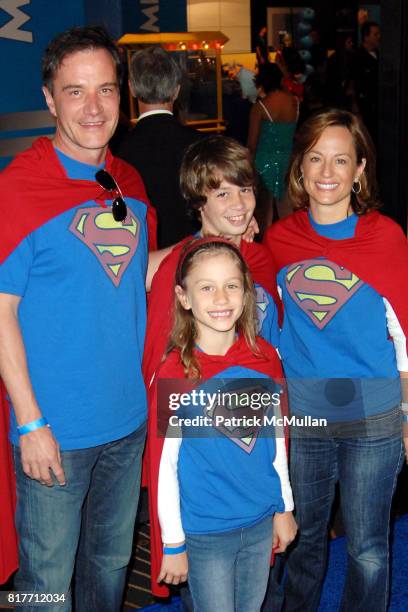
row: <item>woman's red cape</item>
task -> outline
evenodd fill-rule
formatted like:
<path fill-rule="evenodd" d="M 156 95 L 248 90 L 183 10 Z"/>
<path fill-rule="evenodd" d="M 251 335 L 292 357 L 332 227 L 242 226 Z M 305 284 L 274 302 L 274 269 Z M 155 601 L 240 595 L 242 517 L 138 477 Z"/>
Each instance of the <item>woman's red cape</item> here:
<path fill-rule="evenodd" d="M 408 338 L 408 251 L 407 239 L 400 226 L 389 218 L 375 211 L 361 216 L 358 220 L 354 237 L 341 240 L 332 240 L 319 235 L 312 227 L 307 211 L 298 211 L 271 226 L 266 233 L 264 241 L 272 256 L 276 272 L 288 265 L 310 259 L 322 257 L 348 269 L 377 291 L 380 295 L 388 300 L 395 312 L 406 337 Z"/>

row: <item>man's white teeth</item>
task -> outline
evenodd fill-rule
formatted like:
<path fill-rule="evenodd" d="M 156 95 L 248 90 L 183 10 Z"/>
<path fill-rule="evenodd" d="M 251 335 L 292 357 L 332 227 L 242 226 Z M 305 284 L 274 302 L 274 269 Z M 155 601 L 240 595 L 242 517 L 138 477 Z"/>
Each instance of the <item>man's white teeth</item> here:
<path fill-rule="evenodd" d="M 317 185 L 319 189 L 330 190 L 335 189 L 338 185 L 337 183 L 329 184 L 317 183 Z"/>

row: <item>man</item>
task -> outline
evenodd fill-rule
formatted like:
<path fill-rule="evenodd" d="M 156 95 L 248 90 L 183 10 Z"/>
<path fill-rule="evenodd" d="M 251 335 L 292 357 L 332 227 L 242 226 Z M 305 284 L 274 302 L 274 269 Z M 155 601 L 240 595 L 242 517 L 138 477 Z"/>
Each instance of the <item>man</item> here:
<path fill-rule="evenodd" d="M 365 21 L 361 28 L 361 35 L 362 43 L 355 55 L 353 76 L 355 95 L 356 111 L 360 113 L 363 121 L 369 132 L 375 144 L 377 143 L 378 129 L 378 54 L 380 39 L 380 29 L 377 23 L 370 21 Z"/>
<path fill-rule="evenodd" d="M 53 142 L 42 137 L 0 175 L 2 223 L 0 245 L 0 371 L 12 406 L 10 430 L 17 483 L 17 523 L 20 567 L 15 579 L 15 590 L 56 594 L 60 601 L 46 610 L 71 610 L 70 584 L 74 571 L 77 612 L 120 610 L 139 494 L 140 467 L 145 435 L 146 405 L 141 363 L 145 329 L 145 282 L 148 235 L 146 219 L 154 232 L 154 224 L 140 177 L 127 164 L 112 157 L 107 146 L 118 122 L 120 61 L 116 47 L 102 28 L 75 28 L 56 37 L 46 50 L 42 66 L 45 100 L 57 124 Z"/>
<path fill-rule="evenodd" d="M 130 69 L 130 84 L 133 95 L 137 98 L 140 113 L 137 124 L 119 148 L 118 155 L 136 168 L 141 175 L 151 203 L 156 208 L 158 219 L 158 248 L 167 247 L 177 242 L 197 229 L 187 214 L 186 207 L 179 188 L 179 176 L 182 157 L 188 146 L 200 138 L 200 133 L 186 126 L 181 125 L 174 117 L 173 112 L 174 103 L 179 93 L 182 74 L 178 65 L 165 50 L 159 47 L 151 47 L 136 52 L 132 59 Z"/>

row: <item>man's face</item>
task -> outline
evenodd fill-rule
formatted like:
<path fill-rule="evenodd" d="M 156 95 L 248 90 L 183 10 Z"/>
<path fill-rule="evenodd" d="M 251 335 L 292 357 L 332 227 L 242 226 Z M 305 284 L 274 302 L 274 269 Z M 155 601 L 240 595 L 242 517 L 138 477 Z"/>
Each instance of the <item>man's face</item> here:
<path fill-rule="evenodd" d="M 97 165 L 103 161 L 108 143 L 116 128 L 119 114 L 119 88 L 114 60 L 106 49 L 90 49 L 72 53 L 64 58 L 54 77 L 52 94 L 45 86 L 43 90 L 49 110 L 57 122 L 54 143 L 63 153 L 79 161 L 93 165 Z"/>
<path fill-rule="evenodd" d="M 371 26 L 369 34 L 365 38 L 365 42 L 369 49 L 373 51 L 378 49 L 380 41 L 380 28 L 377 26 Z"/>

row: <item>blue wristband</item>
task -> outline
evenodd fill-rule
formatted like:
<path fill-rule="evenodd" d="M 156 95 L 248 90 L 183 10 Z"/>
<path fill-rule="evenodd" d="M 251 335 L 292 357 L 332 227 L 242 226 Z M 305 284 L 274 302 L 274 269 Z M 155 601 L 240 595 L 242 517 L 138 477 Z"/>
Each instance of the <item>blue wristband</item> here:
<path fill-rule="evenodd" d="M 186 551 L 186 545 L 185 543 L 177 547 L 168 547 L 164 546 L 163 549 L 163 554 L 169 555 L 173 555 L 181 553 Z"/>
<path fill-rule="evenodd" d="M 48 422 L 46 418 L 44 416 L 33 421 L 21 426 L 17 427 L 18 432 L 19 436 L 21 436 L 35 430 L 44 426 L 48 426 Z"/>
<path fill-rule="evenodd" d="M 403 424 L 404 423 L 408 423 L 408 416 L 407 414 L 403 414 L 402 417 Z"/>

